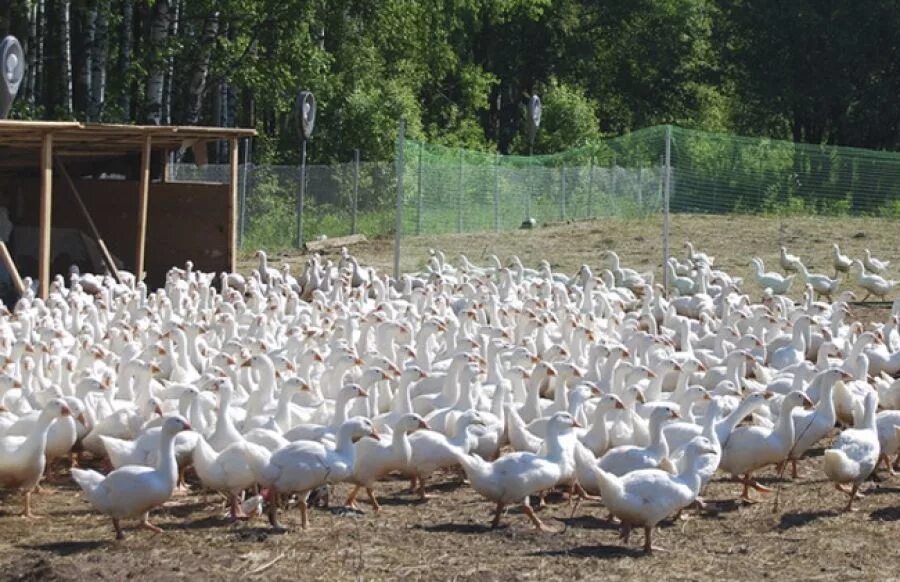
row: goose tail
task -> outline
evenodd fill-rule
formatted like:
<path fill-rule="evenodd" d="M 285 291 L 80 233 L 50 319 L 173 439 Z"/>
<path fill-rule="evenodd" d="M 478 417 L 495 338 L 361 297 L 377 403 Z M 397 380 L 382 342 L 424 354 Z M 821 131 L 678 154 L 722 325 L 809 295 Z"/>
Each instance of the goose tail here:
<path fill-rule="evenodd" d="M 87 496 L 90 497 L 91 495 L 105 478 L 102 474 L 92 470 L 87 470 L 75 468 L 71 468 L 71 474 L 73 479 Z"/>
<path fill-rule="evenodd" d="M 824 470 L 829 479 L 837 483 L 847 483 L 852 481 L 859 475 L 859 464 L 851 459 L 842 451 L 838 449 L 827 449 L 824 454 Z"/>
<path fill-rule="evenodd" d="M 270 486 L 277 478 L 277 470 L 271 464 L 271 453 L 265 448 L 250 442 L 245 442 L 242 448 L 246 461 L 250 468 L 257 482 L 263 486 Z"/>

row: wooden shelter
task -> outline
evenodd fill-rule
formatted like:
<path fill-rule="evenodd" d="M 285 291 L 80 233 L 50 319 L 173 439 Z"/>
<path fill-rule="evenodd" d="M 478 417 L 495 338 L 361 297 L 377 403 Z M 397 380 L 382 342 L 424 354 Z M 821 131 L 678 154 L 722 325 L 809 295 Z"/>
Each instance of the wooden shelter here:
<path fill-rule="evenodd" d="M 0 247 L 0 260 L 11 256 L 23 274 L 37 278 L 41 298 L 47 296 L 52 275 L 68 269 L 66 249 L 53 244 L 53 229 L 76 229 L 93 238 L 109 270 L 116 275 L 116 264 L 137 274 L 146 272 L 146 280 L 149 286 L 161 286 L 167 269 L 191 259 L 199 270 L 216 272 L 235 269 L 238 159 L 239 139 L 256 135 L 253 129 L 206 127 L 146 126 L 2 120 L 0 124 L 0 205 L 7 208 L 13 224 L 13 241 L 19 228 L 25 240 L 30 228 L 35 230 L 38 245 L 12 244 L 12 254 Z M 230 179 L 225 183 L 168 182 L 166 164 L 171 151 L 191 148 L 198 163 L 206 163 L 206 144 L 221 140 L 229 141 Z"/>

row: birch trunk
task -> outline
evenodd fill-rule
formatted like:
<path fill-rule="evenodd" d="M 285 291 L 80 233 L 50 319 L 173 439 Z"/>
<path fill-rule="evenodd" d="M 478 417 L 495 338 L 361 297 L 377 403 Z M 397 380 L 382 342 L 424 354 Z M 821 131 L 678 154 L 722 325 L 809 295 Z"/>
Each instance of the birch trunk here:
<path fill-rule="evenodd" d="M 188 99 L 185 118 L 187 124 L 197 124 L 201 115 L 203 98 L 207 85 L 212 47 L 219 29 L 219 12 L 214 12 L 208 16 L 204 23 L 203 30 L 199 45 L 199 53 L 197 59 L 192 67 L 188 90 Z"/>
<path fill-rule="evenodd" d="M 71 0 L 58 0 L 59 33 L 61 101 L 63 115 L 67 117 L 71 117 L 73 109 L 72 98 L 72 71 L 71 48 L 71 23 L 70 18 L 71 4 Z"/>
<path fill-rule="evenodd" d="M 106 71 L 109 45 L 108 30 L 109 1 L 100 1 L 97 6 L 95 15 L 94 38 L 91 47 L 91 76 L 90 99 L 88 110 L 88 119 L 92 121 L 100 121 L 102 117 L 106 92 Z"/>
<path fill-rule="evenodd" d="M 169 0 L 157 0 L 154 7 L 154 14 L 151 23 L 149 39 L 150 56 L 151 60 L 147 85 L 147 112 L 146 117 L 149 122 L 158 126 L 161 122 L 163 111 L 163 102 L 165 74 L 167 69 L 166 62 L 161 53 L 166 44 L 169 31 L 169 17 L 170 11 Z"/>
<path fill-rule="evenodd" d="M 122 6 L 123 14 L 121 26 L 120 41 L 121 41 L 118 66 L 118 74 L 123 83 L 119 100 L 119 106 L 122 112 L 122 115 L 125 120 L 131 119 L 131 98 L 130 83 L 125 83 L 129 76 L 131 67 L 133 40 L 133 28 L 134 0 L 122 0 Z"/>

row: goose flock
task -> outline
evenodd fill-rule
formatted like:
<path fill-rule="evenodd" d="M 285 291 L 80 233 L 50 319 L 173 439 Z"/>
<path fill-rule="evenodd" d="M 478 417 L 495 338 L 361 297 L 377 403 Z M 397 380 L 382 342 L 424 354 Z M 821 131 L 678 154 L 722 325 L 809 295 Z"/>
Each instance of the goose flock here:
<path fill-rule="evenodd" d="M 265 515 L 273 528 L 289 504 L 298 507 L 302 528 L 308 527 L 311 496 L 326 497 L 332 484 L 347 483 L 352 489 L 344 505 L 358 511 L 362 493 L 377 512 L 379 482 L 391 473 L 407 477 L 414 495 L 427 500 L 429 481 L 447 478 L 449 468 L 464 472 L 468 484 L 493 505 L 495 527 L 516 504 L 537 528 L 550 530 L 538 516 L 545 494 L 557 489 L 608 509 L 626 544 L 633 528 L 644 529 L 644 551 L 651 553 L 653 528 L 692 505 L 703 506 L 703 490 L 718 472 L 736 478 L 735 494 L 750 504 L 753 491 L 768 492 L 757 476 L 796 470 L 808 449 L 824 445 L 824 476 L 848 496 L 847 510 L 879 465 L 893 476 L 900 454 L 900 300 L 884 321 L 865 325 L 851 320 L 847 293 L 823 303 L 815 295 L 834 296 L 837 288 L 782 248 L 781 266 L 793 275 L 766 273 L 761 259 L 753 260 L 764 292 L 758 304 L 741 292 L 741 280 L 716 267 L 714 258 L 687 245 L 687 257 L 666 264 L 670 294 L 648 274 L 624 267 L 612 250 L 599 256 L 599 276 L 586 264 L 573 275 L 554 271 L 546 260 L 531 270 L 515 256 L 504 264 L 494 255 L 481 267 L 463 256 L 453 266 L 441 251 L 431 250 L 424 271 L 394 279 L 362 265 L 344 248 L 335 263 L 312 254 L 299 278 L 270 266 L 263 251 L 251 276 L 172 268 L 164 287 L 152 293 L 142 283 L 76 273 L 56 280 L 46 302 L 29 293 L 0 317 L 0 487 L 22 491 L 25 516 L 34 516 L 31 495 L 42 478 L 73 478 L 94 510 L 110 518 L 118 539 L 125 537 L 120 520 L 138 518 L 141 527 L 159 532 L 148 515 L 186 485 L 221 494 L 232 520 Z M 866 253 L 864 261 L 847 259 L 834 246 L 836 272 L 855 273 L 860 287 L 883 299 L 895 284 L 874 273 L 888 266 Z M 799 305 L 784 295 L 795 275 L 808 286 Z M 866 285 L 876 278 L 890 285 L 875 290 Z"/>

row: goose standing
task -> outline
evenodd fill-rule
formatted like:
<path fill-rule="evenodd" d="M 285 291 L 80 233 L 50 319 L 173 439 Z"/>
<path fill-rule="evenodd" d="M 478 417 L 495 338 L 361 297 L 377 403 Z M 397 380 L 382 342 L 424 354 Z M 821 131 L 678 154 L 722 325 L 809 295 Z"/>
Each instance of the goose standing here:
<path fill-rule="evenodd" d="M 838 490 L 849 494 L 849 499 L 844 511 L 851 511 L 853 502 L 859 494 L 858 490 L 863 481 L 865 481 L 876 467 L 880 457 L 880 446 L 876 422 L 876 411 L 878 404 L 877 392 L 871 391 L 866 396 L 864 403 L 864 414 L 861 424 L 855 428 L 844 430 L 831 447 L 824 452 L 824 469 L 826 474 Z M 849 492 L 844 487 L 851 482 L 852 486 Z"/>
<path fill-rule="evenodd" d="M 120 525 L 120 519 L 141 514 L 140 526 L 160 534 L 162 530 L 149 522 L 149 511 L 170 499 L 177 483 L 178 473 L 175 457 L 175 437 L 179 432 L 192 430 L 187 421 L 180 417 L 173 416 L 166 419 L 162 427 L 158 460 L 155 468 L 131 465 L 117 469 L 106 476 L 92 470 L 72 469 L 72 477 L 84 492 L 90 504 L 97 510 L 111 517 L 118 541 L 125 538 Z"/>

